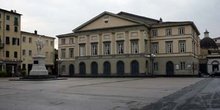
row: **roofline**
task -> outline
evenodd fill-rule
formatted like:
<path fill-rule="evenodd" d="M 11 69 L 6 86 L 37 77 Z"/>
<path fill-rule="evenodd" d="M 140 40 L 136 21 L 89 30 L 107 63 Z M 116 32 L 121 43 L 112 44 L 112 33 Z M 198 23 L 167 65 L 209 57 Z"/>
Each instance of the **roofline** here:
<path fill-rule="evenodd" d="M 198 29 L 194 23 L 195 22 L 189 21 L 181 21 L 179 22 L 164 22 L 161 24 L 153 24 L 152 27 L 163 27 L 176 26 L 190 25 L 193 25 L 191 26 L 195 29 L 199 36 L 200 34 L 200 33 Z M 170 23 L 186 23 L 184 24 L 169 24 Z M 159 25 L 163 25 L 163 23 L 168 23 L 168 24 L 164 24 L 164 26 L 156 26 Z"/>
<path fill-rule="evenodd" d="M 25 33 L 28 34 L 39 36 L 44 37 L 56 39 L 55 37 L 48 36 L 37 34 L 29 32 L 23 31 L 21 31 L 21 34 Z"/>
<path fill-rule="evenodd" d="M 75 35 L 75 33 L 66 33 L 68 34 L 64 34 L 56 35 L 57 38 L 67 37 L 73 35 Z"/>
<path fill-rule="evenodd" d="M 74 32 L 78 30 L 88 24 L 94 21 L 98 18 L 105 14 L 109 14 L 109 15 L 113 16 L 127 20 L 141 24 L 145 24 L 146 25 L 145 23 L 138 21 L 137 21 L 124 17 L 121 16 L 110 12 L 104 11 L 104 12 L 96 16 L 83 24 L 72 30 Z M 148 25 L 147 24 L 147 26 L 148 26 Z"/>
<path fill-rule="evenodd" d="M 0 8 L 0 11 L 2 11 L 13 14 L 20 15 L 21 17 L 22 14 L 16 12 L 16 10 L 12 10 L 10 11 L 3 9 Z"/>
<path fill-rule="evenodd" d="M 136 16 L 144 19 L 154 20 L 153 21 L 159 22 L 159 20 L 147 17 L 138 15 L 135 14 L 122 11 L 117 14 L 118 15 L 123 14 L 124 13 L 132 16 Z"/>
<path fill-rule="evenodd" d="M 88 30 L 84 30 L 76 32 L 75 34 L 78 34 L 80 32 L 87 32 L 92 31 L 103 30 L 114 29 L 123 28 L 130 27 L 143 26 L 147 26 L 143 24 L 138 24 L 140 25 L 130 25 L 126 26 L 114 27 L 103 28 L 99 28 Z"/>

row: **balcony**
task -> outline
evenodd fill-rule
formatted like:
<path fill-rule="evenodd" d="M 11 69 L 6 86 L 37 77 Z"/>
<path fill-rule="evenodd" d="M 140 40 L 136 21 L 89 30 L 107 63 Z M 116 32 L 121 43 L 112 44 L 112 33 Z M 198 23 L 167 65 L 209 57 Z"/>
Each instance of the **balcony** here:
<path fill-rule="evenodd" d="M 3 49 L 4 47 L 4 43 L 1 43 L 0 41 L 0 49 Z"/>

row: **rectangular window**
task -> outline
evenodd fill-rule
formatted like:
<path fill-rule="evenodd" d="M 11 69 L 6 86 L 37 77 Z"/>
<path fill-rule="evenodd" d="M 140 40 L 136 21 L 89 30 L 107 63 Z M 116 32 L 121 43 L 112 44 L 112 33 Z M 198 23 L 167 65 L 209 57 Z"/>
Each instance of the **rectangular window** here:
<path fill-rule="evenodd" d="M 117 42 L 117 54 L 123 54 L 124 52 L 124 42 Z"/>
<path fill-rule="evenodd" d="M 152 43 L 152 53 L 155 54 L 159 52 L 159 49 L 158 42 L 154 42 L 156 43 Z"/>
<path fill-rule="evenodd" d="M 22 50 L 22 55 L 25 56 L 26 56 L 26 50 Z"/>
<path fill-rule="evenodd" d="M 6 36 L 6 44 L 10 44 L 10 37 Z"/>
<path fill-rule="evenodd" d="M 18 26 L 18 18 L 16 16 L 14 19 L 14 25 L 17 26 Z"/>
<path fill-rule="evenodd" d="M 10 29 L 10 25 L 6 25 L 6 30 L 9 31 Z"/>
<path fill-rule="evenodd" d="M 185 28 L 184 27 L 180 27 L 178 30 L 179 35 L 184 35 L 185 33 Z"/>
<path fill-rule="evenodd" d="M 14 52 L 14 58 L 17 58 L 17 52 Z"/>
<path fill-rule="evenodd" d="M 185 70 L 186 67 L 186 63 L 184 62 L 180 62 L 180 70 Z"/>
<path fill-rule="evenodd" d="M 29 43 L 32 43 L 32 38 L 29 38 Z"/>
<path fill-rule="evenodd" d="M 158 62 L 154 62 L 153 65 L 153 69 L 154 71 L 158 71 L 159 69 L 158 70 L 159 65 L 158 67 Z"/>
<path fill-rule="evenodd" d="M 17 43 L 17 38 L 12 38 L 12 45 L 16 45 Z"/>
<path fill-rule="evenodd" d="M 9 58 L 10 56 L 10 52 L 8 51 L 6 51 L 6 58 Z"/>
<path fill-rule="evenodd" d="M 186 51 L 186 41 L 179 41 L 179 52 L 181 53 L 185 53 Z"/>
<path fill-rule="evenodd" d="M 66 49 L 61 49 L 61 58 L 65 58 L 66 57 L 65 52 L 66 54 Z"/>
<path fill-rule="evenodd" d="M 79 50 L 80 56 L 85 56 L 86 51 L 84 43 L 83 45 L 79 45 Z"/>
<path fill-rule="evenodd" d="M 18 32 L 18 27 L 16 25 L 14 28 L 14 32 Z"/>
<path fill-rule="evenodd" d="M 167 36 L 172 35 L 172 30 L 173 29 L 169 28 L 167 29 L 166 30 L 166 34 Z"/>
<path fill-rule="evenodd" d="M 45 45 L 48 46 L 49 45 L 49 41 L 47 40 L 46 39 Z"/>
<path fill-rule="evenodd" d="M 133 54 L 137 54 L 138 52 L 138 41 L 131 41 L 131 53 Z"/>
<path fill-rule="evenodd" d="M 148 50 L 147 46 L 148 48 L 147 41 L 145 39 L 145 53 L 147 53 L 147 48 Z"/>
<path fill-rule="evenodd" d="M 29 50 L 29 56 L 32 56 L 32 50 Z"/>
<path fill-rule="evenodd" d="M 8 14 L 6 17 L 6 20 L 10 20 L 10 16 Z"/>
<path fill-rule="evenodd" d="M 166 44 L 166 53 L 173 53 L 173 46 L 172 41 L 167 41 Z"/>
<path fill-rule="evenodd" d="M 64 45 L 65 43 L 65 39 L 61 39 L 61 44 Z"/>
<path fill-rule="evenodd" d="M 69 58 L 73 58 L 74 56 L 74 48 L 69 48 Z"/>
<path fill-rule="evenodd" d="M 51 46 L 54 46 L 54 42 L 52 40 L 50 43 Z"/>
<path fill-rule="evenodd" d="M 74 44 L 74 39 L 73 38 L 69 38 L 69 44 Z"/>
<path fill-rule="evenodd" d="M 49 53 L 47 51 L 45 54 L 46 57 L 49 57 Z"/>
<path fill-rule="evenodd" d="M 26 42 L 26 36 L 23 36 L 23 42 Z"/>
<path fill-rule="evenodd" d="M 111 45 L 110 47 L 110 42 L 106 42 L 108 43 L 104 43 L 104 55 L 110 55 Z"/>
<path fill-rule="evenodd" d="M 153 37 L 157 37 L 158 35 L 158 30 L 152 30 L 152 35 Z"/>
<path fill-rule="evenodd" d="M 52 51 L 50 55 L 51 60 L 55 59 L 54 58 L 54 55 Z"/>
<path fill-rule="evenodd" d="M 22 70 L 26 70 L 26 64 L 22 64 Z"/>
<path fill-rule="evenodd" d="M 91 44 L 91 55 L 97 55 L 98 54 L 98 50 L 97 43 L 93 43 L 95 44 Z"/>

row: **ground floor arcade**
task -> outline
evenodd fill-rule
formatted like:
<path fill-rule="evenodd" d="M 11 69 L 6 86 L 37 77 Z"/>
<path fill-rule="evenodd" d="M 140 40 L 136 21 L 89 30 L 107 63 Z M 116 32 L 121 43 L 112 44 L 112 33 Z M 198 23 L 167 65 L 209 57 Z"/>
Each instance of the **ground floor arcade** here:
<path fill-rule="evenodd" d="M 193 57 L 177 57 L 173 58 L 161 57 L 155 57 L 153 60 L 147 57 L 142 56 L 136 57 L 129 57 L 123 56 L 125 57 L 119 56 L 121 57 L 109 58 L 78 58 L 75 60 L 64 60 L 60 61 L 58 66 L 59 70 L 59 75 L 64 76 L 141 76 L 162 75 L 166 76 L 183 75 L 198 75 L 198 68 L 199 64 L 197 59 Z"/>

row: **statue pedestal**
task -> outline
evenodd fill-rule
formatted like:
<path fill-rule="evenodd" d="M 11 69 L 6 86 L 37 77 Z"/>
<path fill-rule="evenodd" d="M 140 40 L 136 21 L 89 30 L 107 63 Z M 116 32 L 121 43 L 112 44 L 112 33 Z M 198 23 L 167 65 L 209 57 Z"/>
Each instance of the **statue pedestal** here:
<path fill-rule="evenodd" d="M 33 59 L 33 64 L 31 72 L 30 70 L 30 75 L 33 76 L 43 76 L 48 75 L 48 72 L 45 66 L 45 56 L 40 54 L 39 54 L 37 55 L 36 55 L 32 57 Z"/>

